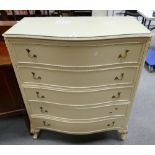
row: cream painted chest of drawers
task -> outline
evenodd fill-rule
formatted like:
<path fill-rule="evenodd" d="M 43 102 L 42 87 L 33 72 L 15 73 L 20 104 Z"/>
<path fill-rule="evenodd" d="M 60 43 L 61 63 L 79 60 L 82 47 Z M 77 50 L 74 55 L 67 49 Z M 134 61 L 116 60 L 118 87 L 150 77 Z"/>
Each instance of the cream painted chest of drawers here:
<path fill-rule="evenodd" d="M 127 125 L 141 71 L 143 67 L 145 56 L 150 43 L 151 35 L 150 31 L 148 30 L 135 19 L 130 17 L 78 17 L 53 17 L 46 17 L 44 18 L 25 18 L 19 22 L 4 34 L 5 39 L 21 91 L 30 120 L 31 131 L 33 138 L 37 138 L 40 129 L 47 129 L 72 134 L 87 134 L 110 130 L 118 130 L 123 140 L 127 132 Z"/>

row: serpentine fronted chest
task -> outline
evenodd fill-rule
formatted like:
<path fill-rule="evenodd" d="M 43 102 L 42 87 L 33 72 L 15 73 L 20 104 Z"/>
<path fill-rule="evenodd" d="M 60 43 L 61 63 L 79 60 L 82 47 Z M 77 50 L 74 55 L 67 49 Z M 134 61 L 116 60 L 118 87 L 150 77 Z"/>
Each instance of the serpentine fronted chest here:
<path fill-rule="evenodd" d="M 24 101 L 30 120 L 31 131 L 33 138 L 37 138 L 40 129 L 47 129 L 72 134 L 87 134 L 110 130 L 117 130 L 123 139 L 127 133 L 127 127 L 130 113 L 141 71 L 143 67 L 145 56 L 148 49 L 151 37 L 151 33 L 138 21 L 131 17 L 57 17 L 33 17 L 23 19 L 4 34 L 5 39 Z"/>

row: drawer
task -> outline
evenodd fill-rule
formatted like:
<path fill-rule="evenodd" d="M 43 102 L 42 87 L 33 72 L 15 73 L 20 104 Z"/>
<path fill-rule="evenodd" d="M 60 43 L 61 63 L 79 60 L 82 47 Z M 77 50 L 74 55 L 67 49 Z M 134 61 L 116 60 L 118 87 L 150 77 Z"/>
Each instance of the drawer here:
<path fill-rule="evenodd" d="M 30 87 L 26 87 L 28 88 L 24 88 L 27 98 L 27 100 L 32 101 L 32 100 L 45 102 L 49 102 L 57 104 L 68 105 L 75 105 L 73 106 L 80 105 L 93 105 L 100 104 L 105 102 L 124 101 L 129 101 L 131 96 L 132 88 L 132 87 L 115 88 L 111 89 L 101 89 L 83 90 L 76 91 L 74 90 L 70 90 L 51 88 L 46 88 Z"/>
<path fill-rule="evenodd" d="M 39 101 L 29 101 L 29 103 L 31 110 L 31 114 L 34 115 L 46 115 L 59 117 L 73 119 L 89 119 L 106 117 L 111 116 L 120 115 L 124 116 L 125 115 L 128 103 L 129 102 L 123 103 L 113 103 L 109 105 L 103 105 L 105 104 L 98 105 L 88 106 L 80 106 L 68 105 L 64 105 L 56 103 L 43 102 Z"/>
<path fill-rule="evenodd" d="M 114 43 L 110 45 L 104 45 L 103 43 L 99 45 L 85 46 L 84 45 L 78 46 L 70 44 L 68 42 L 68 46 L 56 46 L 33 44 L 28 44 L 24 43 L 22 44 L 15 44 L 14 47 L 14 52 L 16 57 L 16 61 L 19 63 L 35 63 L 52 65 L 57 66 L 88 66 L 98 66 L 116 64 L 131 63 L 135 63 L 139 62 L 140 55 L 141 53 L 142 43 L 128 43 L 116 44 Z"/>
<path fill-rule="evenodd" d="M 101 69 L 80 70 L 74 70 L 54 69 L 50 68 L 34 67 L 25 67 L 19 66 L 21 67 L 18 67 L 19 74 L 23 83 L 27 83 L 29 82 L 33 83 L 50 85 L 54 86 L 67 87 L 89 87 L 104 86 L 108 85 L 127 84 L 133 84 L 134 82 L 135 77 L 137 74 L 137 67 L 121 67 L 117 68 Z"/>
<path fill-rule="evenodd" d="M 72 120 L 68 119 L 54 118 L 37 117 L 33 117 L 31 118 L 32 124 L 33 124 L 35 128 L 40 128 L 52 130 L 68 133 L 80 134 L 85 133 L 90 133 L 102 131 L 110 129 L 114 129 L 121 128 L 121 127 L 123 123 L 123 117 L 119 117 L 108 119 L 98 119 L 94 120 L 92 119 L 83 121 L 81 120 Z"/>

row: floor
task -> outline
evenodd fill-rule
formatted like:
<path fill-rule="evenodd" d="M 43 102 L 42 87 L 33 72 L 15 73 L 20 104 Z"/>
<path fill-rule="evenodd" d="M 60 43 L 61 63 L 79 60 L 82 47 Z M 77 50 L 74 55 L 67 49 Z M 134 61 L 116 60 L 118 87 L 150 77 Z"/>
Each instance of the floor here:
<path fill-rule="evenodd" d="M 22 145 L 35 144 L 40 145 L 40 144 L 44 145 L 44 144 L 48 145 L 77 144 L 84 144 L 91 145 L 89 144 L 100 145 L 117 145 L 130 144 L 134 145 L 139 144 L 155 144 L 155 92 L 155 72 L 149 73 L 144 67 L 142 74 L 136 95 L 129 123 L 129 132 L 126 140 L 122 141 L 120 140 L 118 135 L 116 131 L 105 132 L 91 135 L 81 136 L 74 136 L 47 131 L 42 131 L 38 139 L 37 140 L 33 140 L 29 133 L 25 123 L 24 116 L 18 116 L 10 118 L 4 118 L 0 120 L 0 144 L 8 144 L 17 145 L 15 144 Z M 154 35 L 151 44 L 152 47 L 155 48 L 155 38 Z"/>

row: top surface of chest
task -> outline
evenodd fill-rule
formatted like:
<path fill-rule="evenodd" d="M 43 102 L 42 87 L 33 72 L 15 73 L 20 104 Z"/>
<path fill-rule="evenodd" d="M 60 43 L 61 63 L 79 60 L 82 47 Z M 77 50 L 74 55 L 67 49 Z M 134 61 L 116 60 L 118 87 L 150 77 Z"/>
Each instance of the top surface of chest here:
<path fill-rule="evenodd" d="M 146 37 L 150 37 L 151 35 L 150 31 L 145 28 L 140 22 L 135 19 L 131 17 L 77 17 L 34 17 L 28 17 L 23 19 L 10 29 L 6 32 L 4 34 L 5 37 L 20 37 L 41 38 L 45 38 L 43 39 L 50 38 L 55 38 L 59 40 L 64 40 L 69 39 L 73 40 L 84 39 L 89 39 L 97 37 L 102 38 L 114 38 L 121 37 L 119 38 L 128 37 L 141 37 L 145 36 Z"/>

